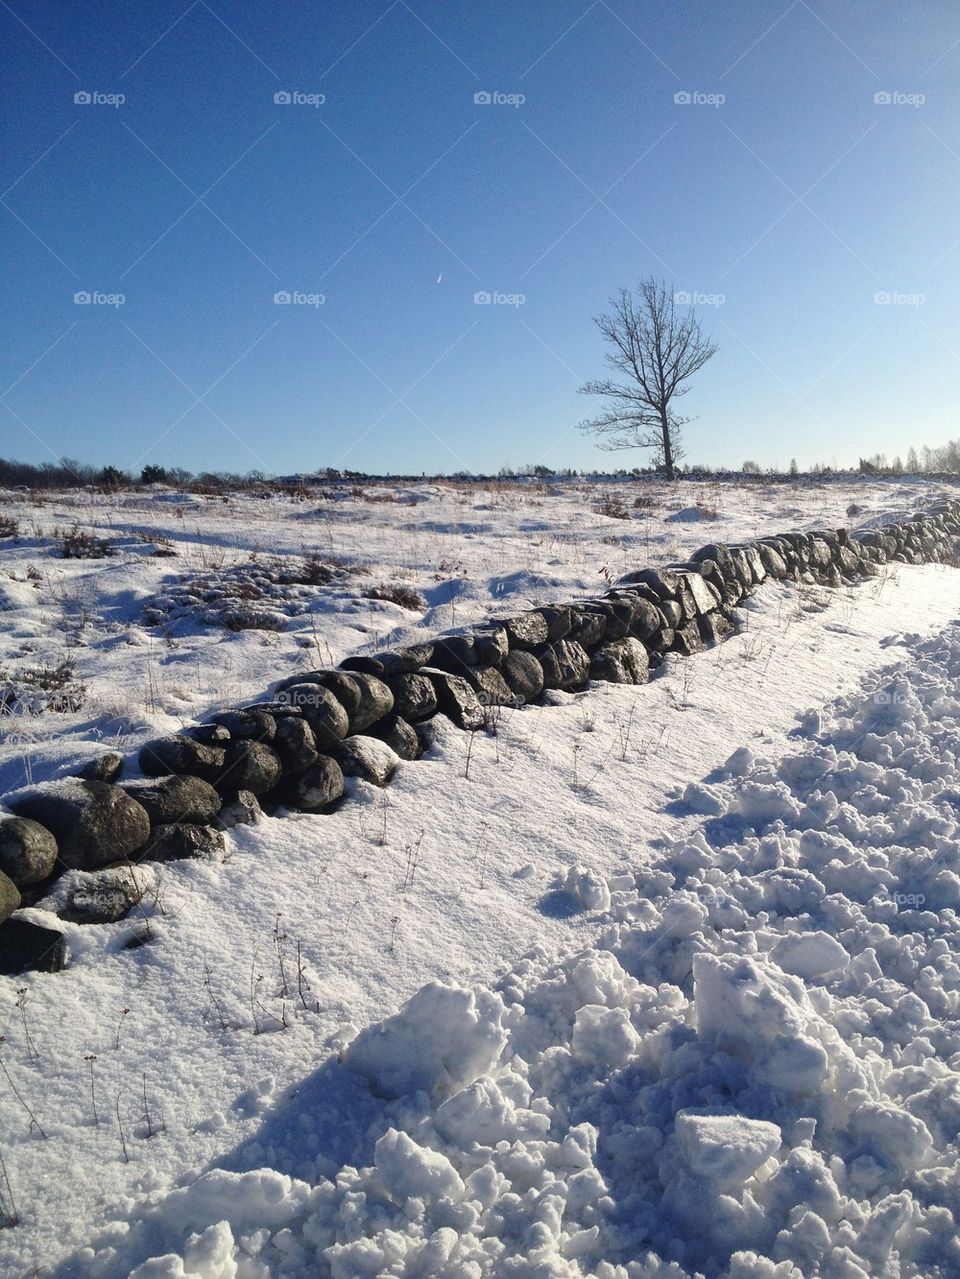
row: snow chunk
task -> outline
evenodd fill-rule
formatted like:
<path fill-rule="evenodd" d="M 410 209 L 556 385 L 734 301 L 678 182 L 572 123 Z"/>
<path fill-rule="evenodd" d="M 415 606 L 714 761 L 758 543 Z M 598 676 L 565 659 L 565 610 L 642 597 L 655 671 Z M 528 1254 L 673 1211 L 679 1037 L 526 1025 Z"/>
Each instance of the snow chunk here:
<path fill-rule="evenodd" d="M 362 1030 L 348 1047 L 343 1058 L 345 1066 L 366 1078 L 374 1094 L 393 1099 L 422 1089 L 438 1100 L 473 1082 L 496 1062 L 507 1040 L 501 1023 L 506 1008 L 498 995 L 482 988 L 476 992 L 431 982 L 413 995 L 400 1012 Z"/>
<path fill-rule="evenodd" d="M 401 1203 L 414 1198 L 428 1200 L 443 1197 L 459 1201 L 464 1197 L 465 1188 L 463 1181 L 450 1162 L 442 1153 L 422 1147 L 403 1132 L 391 1128 L 375 1144 L 374 1161 L 385 1188 L 395 1200 Z"/>
<path fill-rule="evenodd" d="M 579 864 L 574 864 L 567 872 L 561 883 L 561 887 L 580 901 L 586 910 L 604 911 L 609 909 L 611 904 L 610 890 L 604 877 Z"/>
<path fill-rule="evenodd" d="M 851 958 L 846 949 L 828 934 L 821 931 L 789 935 L 777 942 L 770 955 L 781 969 L 809 981 L 846 969 Z"/>
<path fill-rule="evenodd" d="M 571 1045 L 574 1056 L 591 1066 L 605 1063 L 613 1067 L 622 1067 L 634 1054 L 639 1042 L 639 1036 L 632 1026 L 628 1012 L 622 1008 L 608 1008 L 588 1003 L 577 1011 L 574 1024 Z"/>
<path fill-rule="evenodd" d="M 772 1156 L 780 1149 L 782 1131 L 775 1124 L 738 1115 L 707 1115 L 681 1110 L 676 1117 L 676 1136 L 680 1151 L 690 1171 L 707 1180 L 720 1192 L 738 1189 Z"/>

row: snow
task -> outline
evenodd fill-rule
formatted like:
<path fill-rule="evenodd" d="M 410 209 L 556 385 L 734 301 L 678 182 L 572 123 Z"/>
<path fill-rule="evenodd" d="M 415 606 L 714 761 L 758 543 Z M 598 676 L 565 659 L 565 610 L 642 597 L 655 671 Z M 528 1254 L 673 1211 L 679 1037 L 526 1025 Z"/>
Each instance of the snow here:
<path fill-rule="evenodd" d="M 550 1278 L 948 1276 L 958 1273 L 958 892 L 960 888 L 960 633 L 955 569 L 901 566 L 856 590 L 821 591 L 766 584 L 751 602 L 744 631 L 716 650 L 668 663 L 644 689 L 606 685 L 504 715 L 497 736 L 476 735 L 466 777 L 466 735 L 443 727 L 426 759 L 403 767 L 386 793 L 358 780 L 353 799 L 333 816 L 272 818 L 229 833 L 225 864 L 172 863 L 159 868 L 148 945 L 124 949 L 143 917 L 103 926 L 66 925 L 72 964 L 64 973 L 1 980 L 2 1060 L 48 1136 L 43 1140 L 9 1089 L 0 1090 L 0 1147 L 22 1223 L 0 1232 L 0 1272 L 83 1277 L 546 1276 Z M 310 616 L 335 660 L 399 626 L 405 638 L 484 615 L 514 572 L 522 604 L 549 572 L 552 599 L 599 587 L 602 575 L 673 557 L 686 528 L 651 515 L 649 548 L 630 522 L 595 516 L 583 494 L 472 494 L 471 505 L 494 504 L 487 531 L 460 537 L 451 496 L 411 485 L 419 504 L 329 502 L 323 519 L 338 554 L 369 564 L 380 582 L 400 563 L 429 601 L 457 583 L 413 625 L 395 604 L 359 600 L 338 582 L 332 598 L 282 632 L 177 631 L 173 645 L 129 619 L 118 599 L 146 599 L 177 560 L 57 561 L 40 539 L 4 552 L 6 569 L 21 576 L 33 560 L 84 595 L 91 617 L 62 650 L 42 648 L 59 609 L 47 588 L 18 583 L 0 665 L 38 664 L 70 651 L 89 693 L 80 713 L 16 718 L 2 751 L 7 785 L 47 779 L 115 742 L 130 763 L 141 740 L 265 690 L 297 661 L 317 665 Z M 842 524 L 852 488 L 863 505 L 910 511 L 928 496 L 920 485 L 702 494 L 722 520 L 690 529 L 685 546 L 818 522 Z M 242 499 L 178 516 L 150 497 L 135 518 L 173 533 L 197 566 L 217 540 L 248 556 L 256 522 Z M 297 507 L 257 503 L 259 533 L 276 554 L 300 554 Z M 94 512 L 100 531 L 134 519 L 124 496 Z M 58 501 L 29 518 L 67 523 Z"/>

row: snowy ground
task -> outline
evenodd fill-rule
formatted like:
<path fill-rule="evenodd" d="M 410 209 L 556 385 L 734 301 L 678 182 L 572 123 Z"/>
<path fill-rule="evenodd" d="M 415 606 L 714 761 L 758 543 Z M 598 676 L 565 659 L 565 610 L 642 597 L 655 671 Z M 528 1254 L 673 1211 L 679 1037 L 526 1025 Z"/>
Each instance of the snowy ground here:
<path fill-rule="evenodd" d="M 377 1275 L 614 1275 L 597 1267 L 658 1252 L 684 1269 L 634 1269 L 630 1275 L 724 1274 L 732 1251 L 751 1248 L 800 1268 L 775 1271 L 739 1261 L 736 1275 L 957 1274 L 942 1206 L 955 1210 L 952 1042 L 958 772 L 954 757 L 960 580 L 951 568 L 899 566 L 859 589 L 834 593 L 766 585 L 750 603 L 745 631 L 715 651 L 669 663 L 649 687 L 600 686 L 504 717 L 497 737 L 476 737 L 467 775 L 466 738 L 451 728 L 383 794 L 363 787 L 334 817 L 272 820 L 232 838 L 228 864 L 164 866 L 150 945 L 123 949 L 142 921 L 70 931 L 71 969 L 25 983 L 0 979 L 1 1060 L 47 1136 L 41 1136 L 5 1080 L 0 1088 L 0 1149 L 22 1224 L 0 1234 L 0 1272 L 120 1276 L 209 1228 L 186 1261 L 153 1263 L 146 1276 Z M 336 660 L 389 634 L 462 625 L 501 605 L 584 594 L 630 568 L 761 531 L 869 522 L 934 501 L 936 484 L 687 489 L 566 485 L 559 493 L 407 487 L 401 501 L 173 500 L 161 493 L 92 505 L 3 503 L 25 536 L 0 545 L 6 625 L 0 663 L 16 686 L 17 672 L 69 661 L 87 693 L 78 712 L 13 716 L 2 752 L 3 790 L 116 742 L 130 756 L 143 738 L 262 691 L 300 662 Z M 478 1070 L 479 1085 L 439 1112 L 440 1095 L 386 1104 L 334 1059 L 361 1026 L 389 1014 L 427 982 L 499 987 L 506 1011 L 487 999 L 478 1021 L 491 1044 L 510 1039 L 499 1065 L 470 1051 L 455 1007 L 425 1015 Z M 141 612 L 190 580 L 317 552 L 342 572 L 275 630 L 225 631 L 190 614 L 147 628 Z M 107 560 L 59 560 L 52 529 L 74 523 L 121 543 Z M 425 610 L 362 598 L 366 588 L 400 582 L 425 596 Z M 186 1196 L 172 1190 L 212 1166 L 273 1170 L 234 1183 L 218 1173 Z M 756 972 L 704 965 L 693 1000 L 693 953 L 750 957 Z M 624 499 L 630 520 L 594 512 L 606 491 Z M 309 1191 L 347 1163 L 364 1170 Z M 720 518 L 668 520 L 694 506 Z M 715 772 L 740 747 L 735 777 Z M 400 1070 L 409 1057 L 399 1038 L 391 1059 Z M 171 538 L 178 558 L 150 555 Z M 790 1211 L 806 1201 L 821 1225 Z"/>

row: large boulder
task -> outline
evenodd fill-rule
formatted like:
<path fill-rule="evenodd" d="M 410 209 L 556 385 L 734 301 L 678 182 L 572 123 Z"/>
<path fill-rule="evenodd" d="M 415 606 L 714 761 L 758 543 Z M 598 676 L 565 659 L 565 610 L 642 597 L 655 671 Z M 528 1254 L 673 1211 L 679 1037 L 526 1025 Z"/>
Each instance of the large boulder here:
<path fill-rule="evenodd" d="M 383 678 L 388 675 L 413 672 L 430 663 L 433 653 L 433 643 L 424 643 L 410 646 L 397 650 L 347 658 L 339 664 L 342 670 L 368 673 Z"/>
<path fill-rule="evenodd" d="M 345 776 L 360 778 L 381 788 L 387 785 L 400 763 L 400 757 L 383 741 L 376 738 L 357 735 L 345 739 L 337 749 L 337 759 Z"/>
<path fill-rule="evenodd" d="M 407 673 L 389 677 L 389 686 L 394 696 L 394 712 L 409 721 L 416 721 L 428 718 L 437 712 L 437 697 L 433 684 L 428 677 L 418 673 Z"/>
<path fill-rule="evenodd" d="M 0 871 L 0 923 L 8 919 L 19 907 L 21 903 L 21 897 L 18 887 L 8 875 Z"/>
<path fill-rule="evenodd" d="M 56 972 L 64 968 L 67 960 L 66 940 L 62 931 L 42 926 L 18 914 L 0 924 L 0 975 L 15 975 L 27 971 Z"/>
<path fill-rule="evenodd" d="M 60 861 L 69 869 L 91 870 L 132 855 L 143 846 L 150 834 L 150 820 L 144 807 L 118 787 L 99 782 L 76 779 L 67 779 L 34 786 L 6 797 L 7 806 L 18 816 L 32 819 L 47 828 L 57 841 Z"/>
<path fill-rule="evenodd" d="M 532 702 L 542 693 L 544 686 L 544 674 L 543 667 L 534 655 L 521 649 L 509 654 L 500 668 L 501 675 L 515 698 L 525 703 Z"/>
<path fill-rule="evenodd" d="M 394 695 L 385 681 L 373 675 L 359 672 L 352 677 L 358 685 L 360 695 L 358 707 L 350 713 L 349 733 L 352 735 L 362 733 L 373 724 L 394 710 Z"/>
<path fill-rule="evenodd" d="M 511 618 L 498 619 L 496 625 L 503 628 L 506 632 L 510 650 L 519 649 L 535 650 L 549 641 L 549 626 L 543 614 L 537 611 L 531 611 Z"/>
<path fill-rule="evenodd" d="M 282 770 L 279 756 L 271 747 L 262 742 L 251 739 L 239 739 L 230 743 L 226 750 L 225 767 L 222 775 L 217 782 L 217 788 L 222 793 L 234 793 L 240 790 L 247 790 L 258 796 L 271 791 L 280 780 Z"/>
<path fill-rule="evenodd" d="M 401 760 L 411 761 L 417 759 L 422 752 L 421 742 L 417 732 L 412 725 L 399 715 L 393 714 L 383 718 L 369 730 L 369 735 L 386 743 Z"/>
<path fill-rule="evenodd" d="M 57 843 L 52 833 L 39 823 L 27 818 L 14 817 L 0 822 L 0 870 L 19 886 L 35 884 L 43 881 L 54 871 L 58 855 Z"/>
<path fill-rule="evenodd" d="M 165 777 L 135 780 L 124 783 L 121 788 L 145 808 L 152 826 L 177 822 L 211 822 L 220 810 L 221 800 L 217 790 L 209 783 L 200 778 L 187 775 L 171 774 Z"/>
<path fill-rule="evenodd" d="M 718 599 L 711 587 L 702 575 L 698 573 L 679 572 L 678 577 L 681 584 L 692 598 L 693 610 L 687 620 L 692 620 L 694 615 L 710 613 L 718 606 Z"/>
<path fill-rule="evenodd" d="M 486 708 L 511 707 L 515 706 L 518 700 L 499 668 L 491 666 L 474 669 L 464 675 L 468 683 L 473 687 L 482 706 Z"/>
<path fill-rule="evenodd" d="M 289 715 L 278 719 L 276 735 L 271 745 L 278 756 L 285 774 L 301 772 L 316 760 L 318 753 L 315 736 L 308 722 L 301 716 Z"/>
<path fill-rule="evenodd" d="M 607 616 L 602 612 L 596 611 L 588 607 L 580 607 L 576 611 L 571 629 L 565 638 L 580 643 L 585 649 L 590 650 L 607 637 Z"/>
<path fill-rule="evenodd" d="M 229 710 L 213 716 L 213 722 L 227 729 L 231 738 L 248 739 L 265 742 L 271 742 L 276 732 L 276 723 L 272 715 L 264 709 L 254 706 L 241 709 Z"/>
<path fill-rule="evenodd" d="M 337 697 L 327 688 L 315 682 L 303 682 L 290 686 L 278 693 L 278 698 L 299 709 L 313 731 L 318 749 L 323 750 L 337 743 L 347 735 L 350 725 L 348 712 Z"/>
<path fill-rule="evenodd" d="M 594 679 L 623 684 L 638 684 L 646 682 L 649 676 L 649 657 L 646 647 L 635 637 L 626 637 L 602 645 L 591 654 L 590 665 L 590 675 Z"/>
<path fill-rule="evenodd" d="M 577 641 L 561 640 L 549 645 L 536 654 L 544 672 L 544 688 L 549 689 L 561 689 L 581 686 L 588 680 L 590 673 L 590 657 Z"/>
<path fill-rule="evenodd" d="M 172 773 L 193 775 L 210 782 L 216 781 L 224 767 L 225 752 L 223 744 L 211 745 L 182 734 L 176 734 L 153 740 L 145 744 L 139 752 L 138 762 L 142 772 L 147 776 L 155 777 L 168 775 Z M 216 730 L 227 733 L 223 726 L 215 725 Z"/>
<path fill-rule="evenodd" d="M 473 731 L 482 727 L 484 720 L 483 709 L 474 690 L 466 680 L 457 675 L 432 668 L 424 668 L 422 673 L 430 679 L 436 694 L 439 711 L 447 716 L 461 729 Z M 540 619 L 544 629 L 546 624 Z"/>
<path fill-rule="evenodd" d="M 299 810 L 310 812 L 326 809 L 342 797 L 344 790 L 343 772 L 335 759 L 321 754 L 310 767 L 297 777 L 290 780 L 287 791 L 291 805 Z"/>

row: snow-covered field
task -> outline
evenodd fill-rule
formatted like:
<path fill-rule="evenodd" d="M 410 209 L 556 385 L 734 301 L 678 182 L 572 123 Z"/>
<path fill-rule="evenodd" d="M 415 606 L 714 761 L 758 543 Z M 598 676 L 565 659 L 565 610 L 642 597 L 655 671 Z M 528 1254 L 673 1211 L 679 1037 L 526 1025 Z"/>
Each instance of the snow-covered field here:
<path fill-rule="evenodd" d="M 144 921 L 68 929 L 71 965 L 64 973 L 0 980 L 0 1153 L 21 1224 L 0 1232 L 0 1273 L 68 1276 L 485 1276 L 825 1276 L 957 1275 L 958 1131 L 956 912 L 960 875 L 956 684 L 960 671 L 960 578 L 954 568 L 895 565 L 861 587 L 831 591 L 768 583 L 749 601 L 741 633 L 691 660 L 670 658 L 648 687 L 600 685 L 504 715 L 495 737 L 448 730 L 383 793 L 354 781 L 355 798 L 330 817 L 292 816 L 231 833 L 228 862 L 164 865 L 146 946 L 124 949 Z M 0 756 L 0 787 L 58 776 L 109 745 L 134 762 L 141 741 L 262 693 L 292 671 L 475 621 L 491 611 L 597 592 L 627 570 L 680 558 L 705 542 L 908 515 L 956 488 L 927 481 L 796 484 L 391 485 L 307 497 L 204 499 L 176 493 L 1 496 L 0 513 L 19 522 L 19 538 L 0 541 L 0 691 L 13 690 Z M 62 535 L 75 526 L 111 545 L 105 559 L 61 559 Z M 414 997 L 382 1034 L 363 1029 Z"/>

